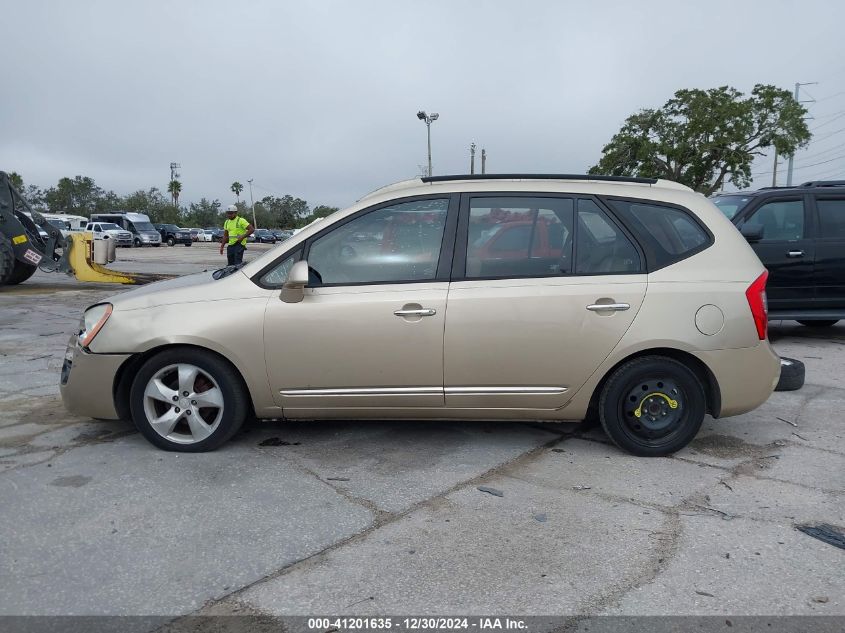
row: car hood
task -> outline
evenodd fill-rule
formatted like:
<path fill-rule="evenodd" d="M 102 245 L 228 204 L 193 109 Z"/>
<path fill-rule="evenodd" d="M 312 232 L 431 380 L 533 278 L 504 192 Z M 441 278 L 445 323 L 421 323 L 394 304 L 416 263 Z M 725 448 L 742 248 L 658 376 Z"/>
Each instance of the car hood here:
<path fill-rule="evenodd" d="M 267 296 L 268 291 L 257 287 L 241 270 L 220 279 L 214 280 L 212 271 L 205 271 L 145 285 L 115 296 L 107 300 L 113 304 L 115 311 L 122 311 L 149 308 L 157 306 L 206 301 L 210 302 L 222 298 L 233 299 Z"/>

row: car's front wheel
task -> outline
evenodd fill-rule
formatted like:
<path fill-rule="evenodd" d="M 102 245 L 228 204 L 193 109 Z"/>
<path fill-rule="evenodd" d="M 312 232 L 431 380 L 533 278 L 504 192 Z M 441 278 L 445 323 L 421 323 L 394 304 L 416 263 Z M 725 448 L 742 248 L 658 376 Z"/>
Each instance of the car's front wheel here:
<path fill-rule="evenodd" d="M 168 237 L 166 241 L 166 242 L 169 247 L 173 247 L 175 245 L 175 241 L 173 237 Z"/>
<path fill-rule="evenodd" d="M 647 356 L 631 360 L 618 367 L 607 381 L 600 395 L 598 409 L 601 424 L 610 439 L 622 449 L 639 456 L 663 456 L 676 452 L 688 444 L 698 432 L 706 412 L 705 392 L 700 380 L 690 368 L 674 359 L 661 356 Z"/>
<path fill-rule="evenodd" d="M 152 357 L 141 368 L 134 379 L 130 393 L 130 405 L 133 421 L 138 429 L 151 443 L 165 450 L 188 452 L 202 452 L 214 450 L 231 438 L 242 425 L 248 410 L 247 397 L 239 375 L 230 364 L 213 353 L 196 349 L 178 348 L 165 351 Z"/>

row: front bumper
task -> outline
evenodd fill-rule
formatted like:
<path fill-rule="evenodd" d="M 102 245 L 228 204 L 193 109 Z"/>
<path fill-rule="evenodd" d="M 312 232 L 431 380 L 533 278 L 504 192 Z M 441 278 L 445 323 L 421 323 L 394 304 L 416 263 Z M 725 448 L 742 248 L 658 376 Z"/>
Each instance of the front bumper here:
<path fill-rule="evenodd" d="M 153 235 L 151 234 L 141 234 L 138 236 L 142 244 L 147 245 L 161 244 L 161 236 L 158 234 Z"/>
<path fill-rule="evenodd" d="M 60 388 L 62 399 L 66 409 L 73 414 L 94 418 L 109 419 L 120 419 L 114 404 L 114 384 L 119 369 L 126 360 L 130 358 L 130 354 L 95 354 L 87 352 L 78 345 L 77 336 L 73 335 L 69 341 L 62 370 Z"/>
<path fill-rule="evenodd" d="M 774 390 L 780 377 L 780 357 L 775 353 L 767 339 L 752 348 L 727 349 L 695 353 L 695 355 L 707 365 L 713 374 L 719 386 L 721 397 L 721 405 L 719 417 L 728 417 L 751 411 L 765 402 Z"/>

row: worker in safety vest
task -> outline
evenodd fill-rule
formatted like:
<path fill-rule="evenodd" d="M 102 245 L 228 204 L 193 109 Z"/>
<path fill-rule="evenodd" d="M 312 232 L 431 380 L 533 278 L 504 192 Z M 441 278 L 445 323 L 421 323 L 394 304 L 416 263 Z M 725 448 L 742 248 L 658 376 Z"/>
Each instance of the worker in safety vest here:
<path fill-rule="evenodd" d="M 228 265 L 232 265 L 241 264 L 242 262 L 248 236 L 254 232 L 254 227 L 244 218 L 239 216 L 237 207 L 231 204 L 226 211 L 226 219 L 223 226 L 224 230 L 223 237 L 220 244 L 220 253 L 222 256 L 224 244 L 226 244 Z"/>

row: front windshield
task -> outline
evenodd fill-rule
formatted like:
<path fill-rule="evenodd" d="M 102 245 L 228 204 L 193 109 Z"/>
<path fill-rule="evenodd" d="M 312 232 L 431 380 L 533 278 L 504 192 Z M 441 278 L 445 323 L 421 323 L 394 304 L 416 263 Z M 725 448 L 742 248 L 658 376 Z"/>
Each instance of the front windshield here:
<path fill-rule="evenodd" d="M 711 198 L 712 201 L 728 219 L 733 219 L 740 210 L 751 200 L 751 196 L 733 195 L 724 195 Z"/>
<path fill-rule="evenodd" d="M 104 230 L 123 230 L 119 226 L 113 223 L 100 223 L 100 227 Z"/>
<path fill-rule="evenodd" d="M 151 223 L 147 222 L 135 222 L 134 225 L 137 231 L 155 231 L 155 229 Z"/>

